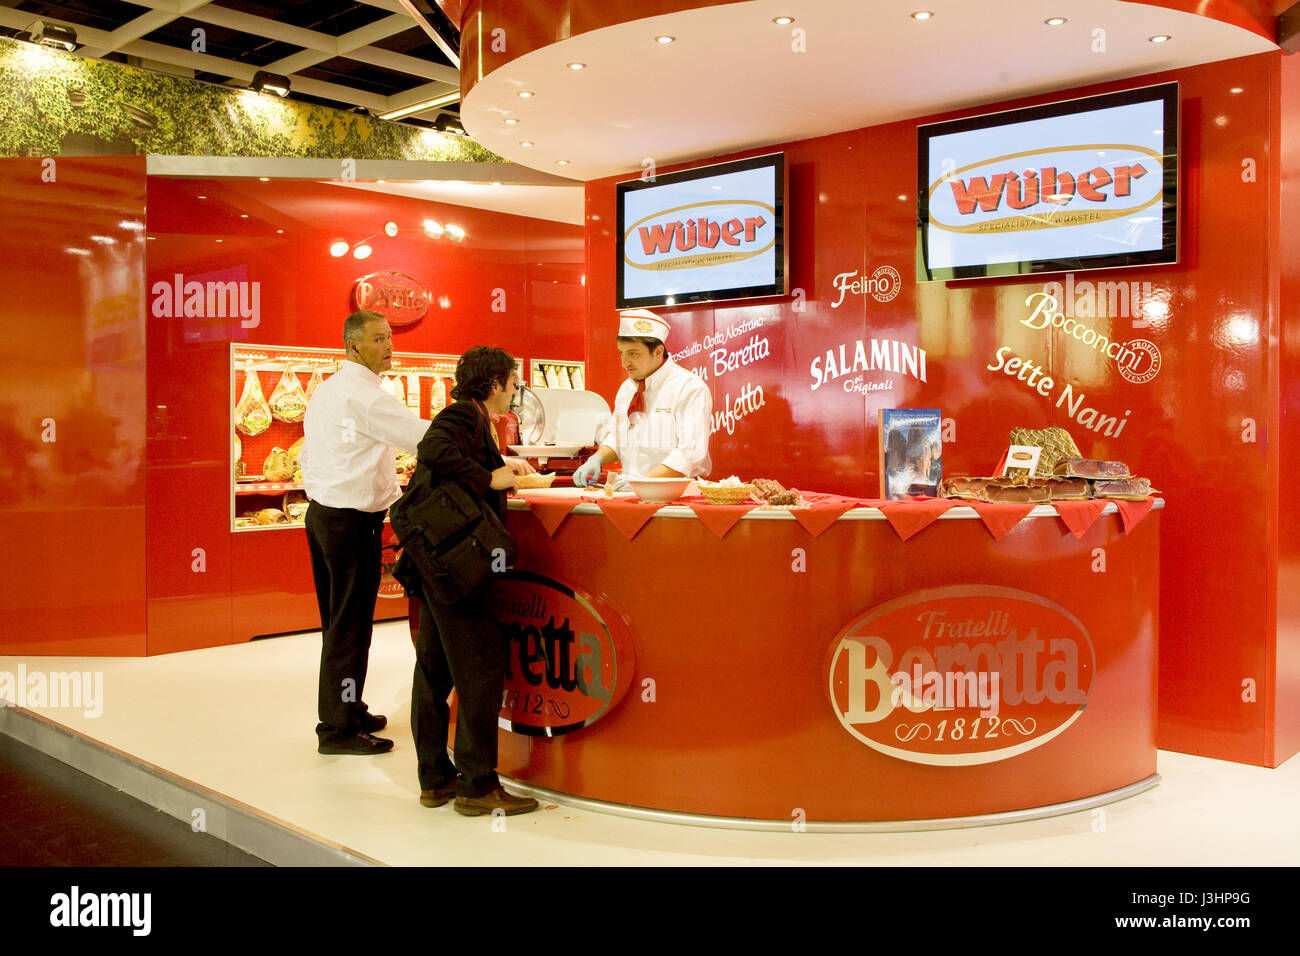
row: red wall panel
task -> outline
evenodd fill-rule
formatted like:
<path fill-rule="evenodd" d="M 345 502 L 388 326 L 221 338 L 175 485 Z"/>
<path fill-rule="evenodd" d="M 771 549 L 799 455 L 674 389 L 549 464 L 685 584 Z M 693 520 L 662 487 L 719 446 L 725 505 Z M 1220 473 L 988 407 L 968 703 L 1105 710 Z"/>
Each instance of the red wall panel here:
<path fill-rule="evenodd" d="M 34 158 L 0 160 L 0 255 L 7 291 L 3 317 L 12 343 L 0 359 L 0 485 L 0 579 L 0 654 L 136 655 L 145 649 L 144 308 L 143 276 L 145 195 L 143 158 Z"/>
<path fill-rule="evenodd" d="M 1276 173 L 1269 167 L 1278 124 L 1269 99 L 1277 84 L 1278 55 L 1269 54 L 832 136 L 753 150 L 750 155 L 782 149 L 790 171 L 789 210 L 793 297 L 778 302 L 659 310 L 674 325 L 673 352 L 759 316 L 771 347 L 768 359 L 709 381 L 717 409 L 739 381 L 760 385 L 767 403 L 728 433 L 714 429 L 712 475 L 773 476 L 798 487 L 863 495 L 877 493 L 876 415 L 878 407 L 939 407 L 949 423 L 944 446 L 944 474 L 989 474 L 1013 427 L 1065 426 L 1087 457 L 1123 459 L 1167 495 L 1161 566 L 1160 745 L 1167 748 L 1258 763 L 1272 761 L 1265 737 L 1272 701 L 1243 699 L 1243 681 L 1252 680 L 1264 694 L 1272 665 L 1274 612 L 1270 599 L 1277 500 L 1269 477 L 1278 451 L 1279 382 L 1270 348 L 1275 326 Z M 1170 266 L 972 282 L 915 283 L 916 128 L 919 123 L 1167 81 L 1181 82 L 1180 262 Z M 611 398 L 621 377 L 613 344 L 615 181 L 633 174 L 588 183 L 592 388 Z M 1107 358 L 1062 333 L 1029 328 L 1027 298 L 1055 280 L 1083 322 L 1119 342 L 1146 339 L 1159 347 L 1163 366 L 1146 384 L 1126 381 Z M 811 361 L 860 338 L 896 340 L 926 350 L 926 377 L 872 372 L 866 377 L 892 386 L 876 393 L 845 391 L 846 377 L 814 389 Z M 836 274 L 866 275 L 890 265 L 904 278 L 894 298 L 848 293 L 837 308 Z M 1001 347 L 1044 368 L 1056 384 L 1046 398 L 992 367 Z M 1087 407 L 1114 419 L 1111 436 L 1088 427 Z M 690 369 L 706 364 L 707 350 L 680 359 Z"/>
<path fill-rule="evenodd" d="M 1300 750 L 1300 504 L 1289 491 L 1288 478 L 1300 473 L 1300 253 L 1300 56 L 1293 55 L 1280 60 L 1280 94 L 1276 109 L 1280 117 L 1280 206 L 1277 261 L 1280 267 L 1279 351 L 1280 421 L 1279 475 L 1276 480 L 1278 514 L 1277 640 L 1274 667 L 1276 682 L 1271 699 L 1276 704 L 1275 732 L 1270 753 L 1274 766 Z"/>

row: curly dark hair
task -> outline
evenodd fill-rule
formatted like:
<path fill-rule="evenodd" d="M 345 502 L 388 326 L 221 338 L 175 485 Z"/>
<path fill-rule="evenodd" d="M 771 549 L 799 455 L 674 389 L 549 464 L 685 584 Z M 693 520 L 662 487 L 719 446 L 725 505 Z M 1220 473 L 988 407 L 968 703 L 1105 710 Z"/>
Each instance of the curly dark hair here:
<path fill-rule="evenodd" d="M 476 399 L 481 400 L 491 395 L 493 383 L 505 388 L 511 374 L 516 370 L 515 360 L 505 350 L 496 347 L 474 346 L 463 354 L 458 361 L 455 374 L 455 384 L 452 390 L 452 398 L 456 400 Z"/>
<path fill-rule="evenodd" d="M 667 355 L 666 344 L 661 340 L 653 337 L 631 336 L 617 336 L 616 341 L 621 344 L 624 343 L 639 343 L 646 347 L 649 354 L 653 357 L 657 349 L 663 349 L 666 356 Z"/>

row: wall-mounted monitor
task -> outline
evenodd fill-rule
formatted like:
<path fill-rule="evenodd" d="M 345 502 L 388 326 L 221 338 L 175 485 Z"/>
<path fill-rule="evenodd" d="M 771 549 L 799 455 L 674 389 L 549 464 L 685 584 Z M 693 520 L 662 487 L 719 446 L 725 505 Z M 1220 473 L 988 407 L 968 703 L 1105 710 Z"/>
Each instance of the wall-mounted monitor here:
<path fill-rule="evenodd" d="M 779 153 L 617 183 L 617 307 L 621 309 L 780 296 L 786 294 L 787 259 L 785 209 L 786 179 L 784 155 Z"/>
<path fill-rule="evenodd" d="M 1172 263 L 1177 261 L 1178 83 L 1170 83 L 918 127 L 918 281 L 976 278 Z"/>

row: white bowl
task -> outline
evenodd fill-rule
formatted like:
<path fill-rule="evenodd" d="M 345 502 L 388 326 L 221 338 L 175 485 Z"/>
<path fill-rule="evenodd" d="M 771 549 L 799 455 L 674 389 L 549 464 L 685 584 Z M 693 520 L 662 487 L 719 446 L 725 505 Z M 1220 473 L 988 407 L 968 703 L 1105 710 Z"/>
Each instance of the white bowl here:
<path fill-rule="evenodd" d="M 692 480 L 683 476 L 682 478 L 660 478 L 626 479 L 628 484 L 641 500 L 652 502 L 669 502 L 674 501 L 681 497 Z"/>

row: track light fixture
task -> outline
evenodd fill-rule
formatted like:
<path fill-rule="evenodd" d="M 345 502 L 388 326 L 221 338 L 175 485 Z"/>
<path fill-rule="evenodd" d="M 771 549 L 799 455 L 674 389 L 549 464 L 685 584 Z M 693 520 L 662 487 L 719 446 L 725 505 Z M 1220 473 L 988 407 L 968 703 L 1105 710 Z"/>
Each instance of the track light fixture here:
<path fill-rule="evenodd" d="M 18 35 L 18 39 L 23 40 L 39 45 L 57 48 L 72 52 L 78 47 L 77 36 L 74 28 L 60 24 L 51 23 L 41 20 L 35 20 Z"/>
<path fill-rule="evenodd" d="M 257 70 L 249 87 L 254 91 L 261 93 L 272 93 L 282 97 L 287 96 L 290 90 L 290 81 L 288 77 L 262 70 Z"/>

